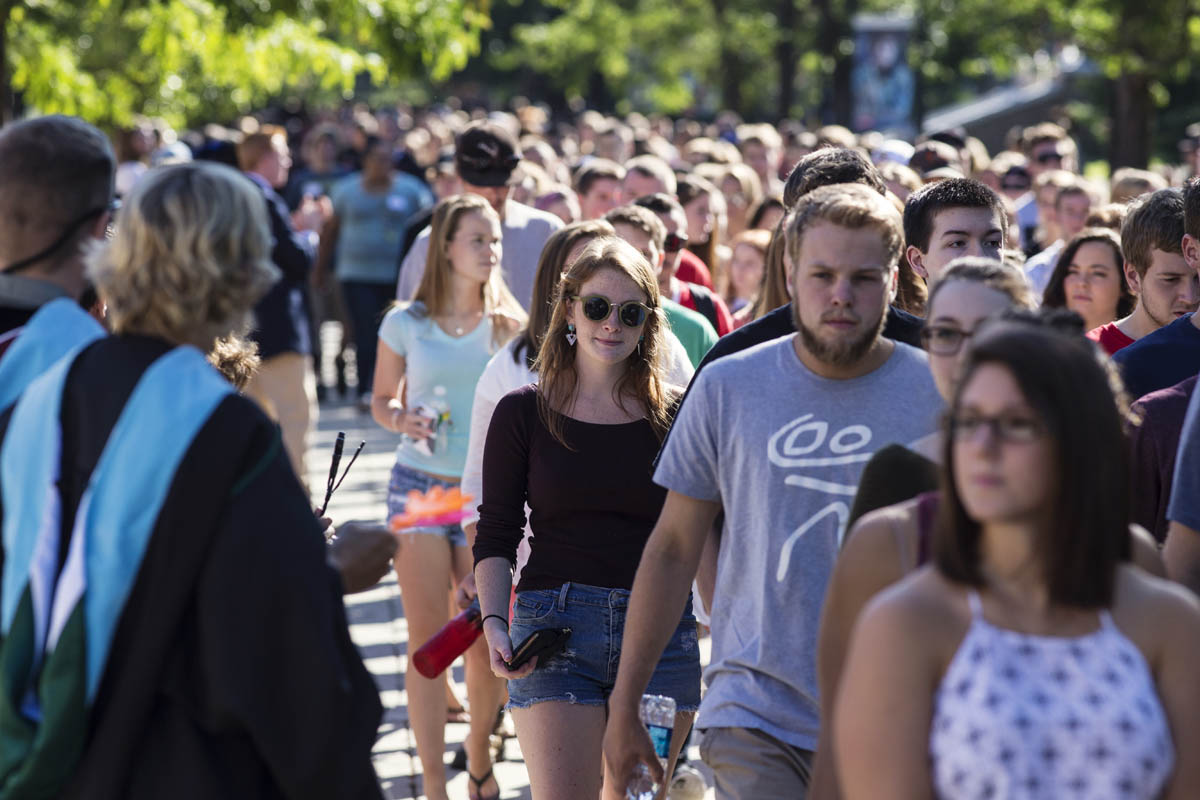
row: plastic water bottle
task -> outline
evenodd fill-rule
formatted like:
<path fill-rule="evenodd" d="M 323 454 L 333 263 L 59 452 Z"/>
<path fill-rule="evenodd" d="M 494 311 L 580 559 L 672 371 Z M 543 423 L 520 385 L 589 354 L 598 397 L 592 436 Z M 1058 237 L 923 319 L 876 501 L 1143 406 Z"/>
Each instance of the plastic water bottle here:
<path fill-rule="evenodd" d="M 640 719 L 646 726 L 665 776 L 669 757 L 671 740 L 676 713 L 676 704 L 673 698 L 657 695 L 645 694 L 640 700 Z M 626 791 L 626 800 L 653 800 L 658 792 L 658 786 L 654 781 L 648 767 L 639 763 L 634 777 Z"/>

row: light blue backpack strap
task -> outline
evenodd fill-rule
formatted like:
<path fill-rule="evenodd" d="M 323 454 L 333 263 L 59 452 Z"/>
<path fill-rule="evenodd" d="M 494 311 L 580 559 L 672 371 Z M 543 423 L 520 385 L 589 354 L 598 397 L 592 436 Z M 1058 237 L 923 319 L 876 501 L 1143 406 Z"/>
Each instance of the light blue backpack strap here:
<path fill-rule="evenodd" d="M 63 359 L 29 385 L 14 409 L 0 453 L 0 487 L 3 493 L 4 516 L 2 533 L 5 556 L 0 585 L 0 637 L 9 634 L 20 598 L 28 585 L 39 536 L 49 527 L 53 527 L 52 537 L 57 548 L 58 527 L 47 523 L 57 505 L 61 452 L 60 408 L 64 385 L 73 359 Z"/>
<path fill-rule="evenodd" d="M 221 401 L 234 390 L 194 347 L 179 347 L 164 355 L 147 369 L 123 410 L 94 471 L 80 508 L 86 508 L 83 546 L 87 656 L 87 702 L 94 698 L 107 658 L 115 628 L 138 573 L 153 530 L 178 468 L 195 438 Z M 60 597 L 55 597 L 55 611 L 75 606 L 69 587 L 60 580 Z"/>
<path fill-rule="evenodd" d="M 60 359 L 106 334 L 100 324 L 70 299 L 59 298 L 42 306 L 31 318 L 15 341 L 0 359 L 0 411 L 10 406 L 32 382 Z"/>

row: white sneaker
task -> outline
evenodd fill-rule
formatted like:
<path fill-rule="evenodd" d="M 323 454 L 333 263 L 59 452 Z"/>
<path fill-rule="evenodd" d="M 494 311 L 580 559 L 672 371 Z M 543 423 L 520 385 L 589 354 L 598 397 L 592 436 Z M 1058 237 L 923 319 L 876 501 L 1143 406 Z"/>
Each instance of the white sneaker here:
<path fill-rule="evenodd" d="M 687 764 L 683 764 L 676 767 L 667 795 L 668 800 L 704 800 L 708 787 L 703 775 L 693 767 Z"/>

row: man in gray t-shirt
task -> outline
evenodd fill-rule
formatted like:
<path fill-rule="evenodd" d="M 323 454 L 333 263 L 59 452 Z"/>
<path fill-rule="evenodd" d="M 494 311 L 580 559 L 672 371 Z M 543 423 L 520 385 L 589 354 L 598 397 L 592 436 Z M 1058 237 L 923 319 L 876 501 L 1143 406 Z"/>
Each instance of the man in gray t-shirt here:
<path fill-rule="evenodd" d="M 889 443 L 909 444 L 931 432 L 941 403 L 922 351 L 878 336 L 895 285 L 902 238 L 899 213 L 876 192 L 857 184 L 818 188 L 801 199 L 786 226 L 796 333 L 721 359 L 701 373 L 679 413 L 654 478 L 669 491 L 660 520 L 645 549 L 632 594 L 605 746 L 611 777 L 619 786 L 636 761 L 653 755 L 637 720 L 637 703 L 683 605 L 710 525 L 720 509 L 725 512 L 712 610 L 713 648 L 698 725 L 704 732 L 702 755 L 715 774 L 717 798 L 766 800 L 804 797 L 819 725 L 815 654 L 821 605 L 862 467 L 876 450 Z"/>

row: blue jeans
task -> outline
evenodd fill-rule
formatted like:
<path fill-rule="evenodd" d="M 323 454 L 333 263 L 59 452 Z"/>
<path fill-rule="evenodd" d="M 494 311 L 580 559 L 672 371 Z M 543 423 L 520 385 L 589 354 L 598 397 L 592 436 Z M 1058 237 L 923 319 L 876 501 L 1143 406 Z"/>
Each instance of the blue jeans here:
<path fill-rule="evenodd" d="M 353 281 L 342 281 L 341 286 L 354 333 L 359 395 L 371 392 L 376 358 L 378 330 L 384 313 L 394 298 L 394 285 Z"/>
<path fill-rule="evenodd" d="M 525 708 L 541 702 L 557 701 L 585 705 L 605 706 L 613 688 L 618 668 L 629 594 L 626 590 L 567 583 L 556 589 L 522 591 L 518 592 L 510 632 L 514 649 L 535 630 L 543 628 L 569 628 L 573 631 L 564 650 L 524 678 L 509 681 L 510 708 Z M 655 670 L 646 691 L 675 698 L 678 712 L 697 711 L 700 701 L 700 671 L 697 625 L 689 599 L 682 617 Z"/>

